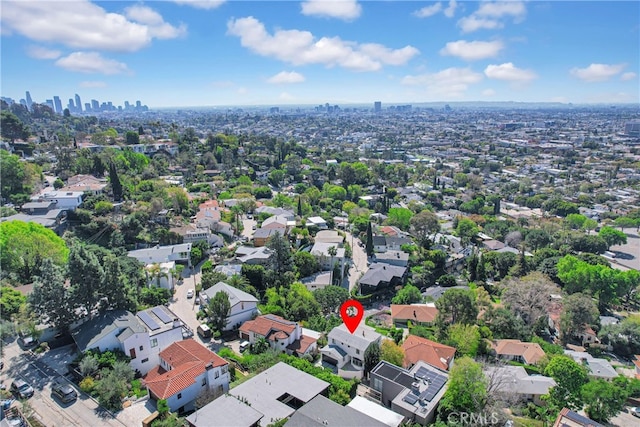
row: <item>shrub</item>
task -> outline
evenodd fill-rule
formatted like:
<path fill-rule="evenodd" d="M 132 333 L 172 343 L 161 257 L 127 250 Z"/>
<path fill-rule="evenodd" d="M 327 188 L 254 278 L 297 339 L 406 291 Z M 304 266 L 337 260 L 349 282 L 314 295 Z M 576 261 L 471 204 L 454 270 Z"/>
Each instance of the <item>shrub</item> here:
<path fill-rule="evenodd" d="M 86 393 L 89 394 L 95 389 L 95 382 L 93 378 L 89 376 L 83 379 L 79 384 L 81 390 Z"/>

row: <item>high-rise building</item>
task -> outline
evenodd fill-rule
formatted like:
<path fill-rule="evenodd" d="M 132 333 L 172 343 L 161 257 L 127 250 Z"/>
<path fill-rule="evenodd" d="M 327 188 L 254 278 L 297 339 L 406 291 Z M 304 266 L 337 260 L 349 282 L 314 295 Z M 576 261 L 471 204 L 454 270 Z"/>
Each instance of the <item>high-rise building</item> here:
<path fill-rule="evenodd" d="M 75 94 L 75 103 L 77 110 L 78 113 L 82 112 L 82 105 L 80 96 L 77 94 Z"/>
<path fill-rule="evenodd" d="M 75 108 L 74 101 L 71 97 L 68 102 L 68 104 L 67 108 L 69 108 L 70 112 L 74 112 L 76 111 Z"/>
<path fill-rule="evenodd" d="M 380 101 L 375 101 L 374 104 L 374 112 L 378 113 L 382 111 L 382 106 Z"/>
<path fill-rule="evenodd" d="M 100 109 L 100 105 L 98 101 L 94 99 L 92 99 L 91 102 L 91 107 L 93 112 L 98 112 Z"/>
<path fill-rule="evenodd" d="M 90 103 L 85 103 L 85 110 L 86 112 L 90 112 L 92 110 L 91 105 Z"/>
<path fill-rule="evenodd" d="M 26 105 L 27 107 L 31 112 L 32 108 L 33 101 L 29 91 L 26 91 Z"/>
<path fill-rule="evenodd" d="M 51 110 L 55 112 L 55 108 L 54 101 L 51 99 L 47 99 L 44 104 L 51 108 Z"/>
<path fill-rule="evenodd" d="M 54 111 L 58 114 L 62 114 L 63 112 L 63 110 L 60 98 L 59 96 L 55 96 L 53 97 L 54 107 L 55 105 Z"/>

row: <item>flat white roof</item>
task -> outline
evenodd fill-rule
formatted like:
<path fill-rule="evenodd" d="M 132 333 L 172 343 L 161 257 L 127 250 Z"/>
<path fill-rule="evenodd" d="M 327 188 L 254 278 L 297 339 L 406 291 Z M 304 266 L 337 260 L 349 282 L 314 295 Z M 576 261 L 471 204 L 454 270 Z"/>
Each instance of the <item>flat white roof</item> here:
<path fill-rule="evenodd" d="M 384 407 L 361 396 L 356 396 L 347 406 L 373 418 L 391 427 L 397 427 L 402 423 L 405 417 L 404 416 Z"/>

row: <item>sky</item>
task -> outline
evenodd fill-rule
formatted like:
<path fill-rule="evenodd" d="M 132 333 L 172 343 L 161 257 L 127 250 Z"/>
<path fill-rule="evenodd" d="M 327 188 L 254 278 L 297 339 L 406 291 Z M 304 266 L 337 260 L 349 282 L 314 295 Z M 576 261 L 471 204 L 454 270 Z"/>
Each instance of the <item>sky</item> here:
<path fill-rule="evenodd" d="M 28 89 L 35 103 L 60 95 L 64 106 L 77 92 L 85 103 L 93 99 L 121 104 L 138 100 L 152 108 L 169 107 L 254 105 L 383 103 L 389 105 L 435 102 L 490 101 L 589 103 L 640 103 L 640 1 L 482 1 L 310 0 L 303 1 L 179 0 L 170 1 L 4 0 L 0 1 L 0 95 L 20 100 Z"/>

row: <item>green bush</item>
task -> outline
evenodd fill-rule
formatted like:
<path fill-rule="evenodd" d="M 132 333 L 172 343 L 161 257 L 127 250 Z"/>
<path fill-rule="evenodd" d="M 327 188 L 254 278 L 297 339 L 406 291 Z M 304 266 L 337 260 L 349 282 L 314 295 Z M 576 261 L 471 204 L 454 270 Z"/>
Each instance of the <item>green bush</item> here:
<path fill-rule="evenodd" d="M 93 378 L 91 377 L 85 377 L 79 384 L 80 389 L 84 392 L 90 395 L 95 388 L 95 382 Z"/>

